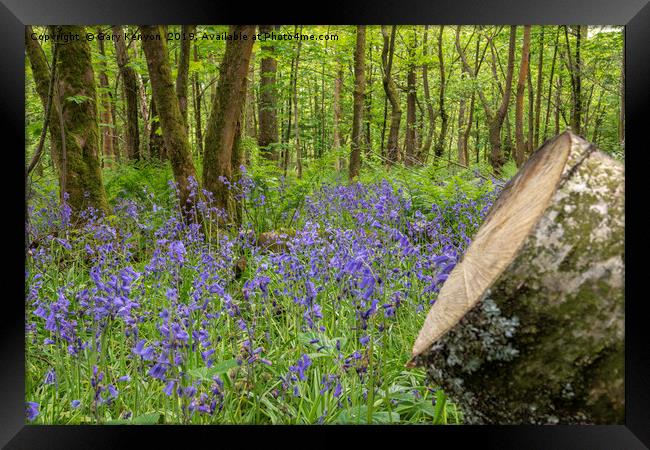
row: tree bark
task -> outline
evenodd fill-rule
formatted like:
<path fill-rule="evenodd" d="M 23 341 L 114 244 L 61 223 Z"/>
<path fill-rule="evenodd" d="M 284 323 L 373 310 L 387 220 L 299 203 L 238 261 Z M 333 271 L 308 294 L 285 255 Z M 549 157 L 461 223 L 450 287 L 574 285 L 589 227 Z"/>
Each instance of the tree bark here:
<path fill-rule="evenodd" d="M 201 109 L 201 96 L 202 98 L 201 88 L 198 71 L 194 71 L 193 76 L 193 90 L 195 125 L 195 136 L 200 156 L 203 155 L 203 137 Z M 199 62 L 198 48 L 195 42 L 193 56 L 195 62 Z"/>
<path fill-rule="evenodd" d="M 181 32 L 181 42 L 179 62 L 177 67 L 176 88 L 176 94 L 178 98 L 181 113 L 186 128 L 186 132 L 188 132 L 188 93 L 189 71 L 189 66 L 191 46 L 191 41 L 189 38 L 189 34 L 194 32 L 195 26 L 193 25 L 182 25 Z"/>
<path fill-rule="evenodd" d="M 259 118 L 259 130 L 258 145 L 263 156 L 267 159 L 273 161 L 278 159 L 277 152 L 273 147 L 278 141 L 277 108 L 277 87 L 276 83 L 277 61 L 275 57 L 275 47 L 270 39 L 261 46 L 264 57 L 261 58 L 260 69 L 260 91 Z M 270 33 L 274 30 L 272 26 L 259 25 L 260 34 Z"/>
<path fill-rule="evenodd" d="M 165 149 L 170 161 L 179 193 L 180 206 L 184 214 L 188 214 L 192 205 L 190 181 L 190 177 L 196 179 L 196 172 L 191 156 L 191 150 L 186 129 L 181 113 L 177 95 L 175 91 L 169 62 L 166 37 L 159 26 L 140 26 L 142 34 L 156 36 L 156 39 L 142 40 L 152 88 L 152 92 L 160 123 Z"/>
<path fill-rule="evenodd" d="M 227 41 L 225 53 L 220 68 L 220 75 L 217 91 L 206 129 L 203 170 L 203 187 L 213 193 L 216 206 L 228 212 L 230 219 L 235 219 L 232 214 L 236 209 L 235 199 L 231 194 L 224 180 L 230 182 L 233 176 L 232 157 L 238 122 L 241 118 L 242 109 L 245 99 L 246 76 L 251 55 L 255 25 L 238 25 L 230 27 L 229 33 L 248 37 L 246 39 L 232 40 Z"/>
<path fill-rule="evenodd" d="M 548 127 L 550 118 L 551 106 L 551 100 L 553 92 L 553 82 L 558 50 L 558 46 L 561 26 L 558 26 L 557 29 L 554 46 L 554 50 L 549 81 L 548 95 L 547 100 L 545 121 L 543 137 L 543 140 L 546 140 Z M 559 133 L 555 133 L 556 135 Z"/>
<path fill-rule="evenodd" d="M 354 72 L 355 78 L 354 89 L 353 112 L 351 147 L 349 169 L 349 178 L 351 181 L 359 175 L 361 166 L 362 126 L 364 103 L 365 73 L 365 55 L 366 29 L 365 25 L 358 25 L 356 32 L 356 47 L 354 57 Z"/>
<path fill-rule="evenodd" d="M 335 79 L 333 101 L 333 112 L 334 116 L 333 121 L 333 141 L 336 154 L 335 159 L 335 168 L 337 172 L 340 172 L 344 163 L 344 159 L 338 155 L 343 144 L 340 133 L 341 113 L 341 93 L 343 82 L 343 65 L 339 62 L 337 71 L 337 75 Z"/>
<path fill-rule="evenodd" d="M 541 25 L 541 31 L 539 45 L 539 50 L 537 70 L 537 79 L 535 103 L 535 112 L 534 135 L 532 146 L 533 150 L 539 148 L 540 129 L 541 107 L 543 72 L 544 41 L 544 33 L 545 27 Z"/>
<path fill-rule="evenodd" d="M 102 57 L 99 63 L 100 70 L 99 73 L 99 80 L 101 89 L 100 98 L 100 120 L 102 152 L 102 165 L 108 167 L 112 167 L 115 163 L 115 156 L 113 148 L 113 139 L 112 102 L 107 73 L 107 66 L 105 58 L 106 57 L 103 39 L 97 39 L 99 52 Z M 97 29 L 98 34 L 101 33 L 101 29 Z"/>
<path fill-rule="evenodd" d="M 436 117 L 431 100 L 428 76 L 428 72 L 429 62 L 426 60 L 428 55 L 428 45 L 427 41 L 428 35 L 428 25 L 424 25 L 423 46 L 423 57 L 425 61 L 422 67 L 423 90 L 427 113 L 428 121 L 428 125 L 427 134 L 419 151 L 418 159 L 423 162 L 426 162 L 432 144 L 434 131 L 435 131 L 435 121 Z"/>
<path fill-rule="evenodd" d="M 524 33 L 518 82 L 517 85 L 515 119 L 515 136 L 516 140 L 515 161 L 518 168 L 522 165 L 525 159 L 525 155 L 526 151 L 525 146 L 523 128 L 523 111 L 524 93 L 526 86 L 526 80 L 528 73 L 530 42 L 530 35 L 531 25 L 524 25 Z"/>
<path fill-rule="evenodd" d="M 440 386 L 463 410 L 465 423 L 474 424 L 605 424 L 624 423 L 624 166 L 572 133 L 566 132 L 540 147 L 504 189 L 459 264 L 450 273 L 427 317 L 413 349 L 413 358 L 409 365 L 426 364 L 430 381 Z"/>
<path fill-rule="evenodd" d="M 413 31 L 412 39 L 408 48 L 408 57 L 407 90 L 407 102 L 406 129 L 404 147 L 404 165 L 411 166 L 417 162 L 416 153 L 416 97 L 417 93 L 416 88 L 415 55 L 415 31 Z"/>
<path fill-rule="evenodd" d="M 569 37 L 569 27 L 565 26 L 566 51 L 571 83 L 571 94 L 572 103 L 570 124 L 574 133 L 580 134 L 582 125 L 582 103 L 581 74 L 581 59 L 580 52 L 582 36 L 581 35 L 582 28 L 579 24 L 576 28 L 576 37 L 575 60 L 573 59 Z"/>
<path fill-rule="evenodd" d="M 26 53 L 29 59 L 37 93 L 39 96 L 44 111 L 46 111 L 49 97 L 50 72 L 45 54 L 38 40 L 31 39 L 31 35 L 33 31 L 31 26 L 27 25 L 25 28 L 25 43 Z M 50 152 L 53 164 L 58 177 L 60 178 L 62 173 L 61 148 L 62 137 L 59 122 L 59 114 L 55 102 L 53 102 L 50 109 L 48 125 L 50 136 Z"/>
<path fill-rule="evenodd" d="M 449 117 L 445 107 L 445 101 L 446 79 L 445 72 L 444 55 L 442 45 L 444 26 L 440 26 L 438 41 L 438 54 L 440 78 L 439 99 L 439 115 L 441 119 L 441 125 L 440 132 L 436 141 L 434 152 L 436 158 L 441 158 L 443 155 L 449 119 Z"/>
<path fill-rule="evenodd" d="M 297 177 L 302 179 L 302 160 L 300 136 L 299 121 L 299 111 L 298 98 L 297 83 L 299 63 L 302 40 L 298 40 L 295 61 L 295 72 L 293 80 L 292 93 L 293 97 L 294 119 L 294 132 L 295 144 Z M 302 26 L 300 26 L 299 35 L 302 31 Z"/>
<path fill-rule="evenodd" d="M 382 26 L 381 29 L 383 38 L 382 63 L 384 69 L 383 82 L 384 89 L 391 106 L 391 117 L 389 133 L 386 152 L 386 159 L 389 166 L 394 164 L 398 161 L 399 155 L 399 131 L 402 112 L 395 84 L 391 76 L 392 63 L 393 59 L 396 27 L 394 24 L 389 35 L 387 26 Z"/>
<path fill-rule="evenodd" d="M 129 64 L 129 60 L 124 37 L 124 32 L 120 26 L 113 26 L 112 29 L 114 35 L 119 37 L 115 41 L 115 46 L 118 65 L 120 74 L 122 78 L 123 91 L 126 101 L 126 109 L 127 113 L 126 124 L 126 154 L 129 159 L 137 160 L 141 158 L 140 149 L 138 119 L 138 89 L 135 71 Z"/>
<path fill-rule="evenodd" d="M 99 131 L 97 116 L 96 89 L 89 42 L 85 40 L 78 40 L 59 45 L 57 65 L 58 78 L 56 83 L 57 103 L 60 113 L 58 120 L 63 131 L 55 136 L 63 137 L 63 140 L 57 147 L 62 149 L 62 161 L 63 175 L 60 179 L 63 191 L 69 195 L 67 202 L 76 213 L 87 207 L 92 207 L 102 210 L 108 209 L 106 196 L 103 185 L 99 157 L 100 152 Z M 85 35 L 85 28 L 77 26 L 56 26 L 54 34 Z"/>

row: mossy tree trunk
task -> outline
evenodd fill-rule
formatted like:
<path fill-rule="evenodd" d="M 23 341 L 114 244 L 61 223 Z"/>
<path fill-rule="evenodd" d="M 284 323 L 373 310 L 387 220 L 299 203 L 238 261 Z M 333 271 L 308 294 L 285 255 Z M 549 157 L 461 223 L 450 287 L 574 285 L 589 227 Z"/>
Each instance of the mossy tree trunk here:
<path fill-rule="evenodd" d="M 186 129 L 188 124 L 187 120 L 188 112 L 188 94 L 189 72 L 189 66 L 191 46 L 190 34 L 195 32 L 195 25 L 182 25 L 181 30 L 181 39 L 180 56 L 177 70 L 176 87 L 176 93 L 179 101 L 179 105 Z"/>
<path fill-rule="evenodd" d="M 359 176 L 361 165 L 362 126 L 364 103 L 365 73 L 365 59 L 366 29 L 365 25 L 358 25 L 356 32 L 356 44 L 354 56 L 354 75 L 355 73 L 353 108 L 353 118 L 351 136 L 351 147 L 349 167 L 349 179 L 352 180 Z"/>
<path fill-rule="evenodd" d="M 115 41 L 116 56 L 120 73 L 122 80 L 123 90 L 126 101 L 126 110 L 127 114 L 126 123 L 126 156 L 131 159 L 136 160 L 140 159 L 140 144 L 138 120 L 138 88 L 135 70 L 129 64 L 129 59 L 124 37 L 124 33 L 121 26 L 112 26 L 113 35 L 120 36 Z"/>
<path fill-rule="evenodd" d="M 529 424 L 580 423 L 611 424 L 624 422 L 624 171 L 622 165 L 572 133 L 567 132 L 550 141 L 535 152 L 503 190 L 461 261 L 450 274 L 429 313 L 414 346 L 412 364 L 425 364 L 431 381 L 440 386 L 462 409 L 467 423 Z"/>
<path fill-rule="evenodd" d="M 99 157 L 100 151 L 100 142 L 97 112 L 95 77 L 91 61 L 91 51 L 89 42 L 82 39 L 77 41 L 73 40 L 60 45 L 58 52 L 56 94 L 58 98 L 56 104 L 60 112 L 54 123 L 60 125 L 62 133 L 53 135 L 54 139 L 63 137 L 63 140 L 56 143 L 56 148 L 61 148 L 61 162 L 62 172 L 60 178 L 61 190 L 69 195 L 68 202 L 74 212 L 78 212 L 87 207 L 92 207 L 102 210 L 107 210 L 107 202 L 102 180 Z M 85 36 L 85 28 L 77 26 L 56 26 L 54 33 Z"/>
<path fill-rule="evenodd" d="M 107 62 L 103 59 L 99 62 L 100 68 L 99 78 L 101 90 L 100 95 L 101 103 L 100 121 L 102 149 L 102 161 L 104 166 L 110 167 L 115 164 L 116 160 L 115 153 L 113 147 L 113 137 L 114 131 L 113 126 L 112 97 L 109 84 L 107 72 Z M 104 39 L 98 39 L 98 48 L 101 55 L 105 58 Z M 98 34 L 101 33 L 101 28 L 98 28 Z"/>
<path fill-rule="evenodd" d="M 33 32 L 32 26 L 25 26 L 25 39 L 26 53 L 29 59 L 31 68 L 35 83 L 36 90 L 41 101 L 44 111 L 48 102 L 48 93 L 50 78 L 50 72 L 45 54 L 38 40 L 30 38 Z M 60 147 L 61 139 L 61 131 L 58 113 L 54 102 L 50 110 L 50 116 L 48 126 L 50 137 L 50 142 L 51 158 L 58 176 L 60 176 L 62 170 L 61 165 L 61 151 Z"/>
<path fill-rule="evenodd" d="M 181 112 L 172 77 L 168 56 L 166 37 L 159 26 L 141 26 L 142 33 L 159 37 L 155 39 L 148 39 L 143 41 L 143 45 L 155 103 L 165 146 L 172 168 L 179 192 L 180 204 L 183 211 L 187 212 L 191 205 L 189 177 L 196 179 L 196 172 L 191 156 L 191 151 L 184 121 Z"/>
<path fill-rule="evenodd" d="M 247 36 L 247 39 L 231 40 L 227 41 L 225 53 L 220 68 L 220 75 L 216 94 L 207 126 L 204 147 L 203 178 L 204 188 L 213 193 L 216 206 L 230 213 L 230 219 L 234 219 L 235 207 L 235 200 L 231 195 L 228 185 L 224 183 L 223 176 L 229 183 L 233 178 L 233 170 L 232 163 L 233 147 L 237 133 L 237 125 L 240 120 L 245 98 L 246 77 L 252 50 L 253 40 L 252 36 L 255 32 L 255 25 L 230 26 L 229 33 Z"/>

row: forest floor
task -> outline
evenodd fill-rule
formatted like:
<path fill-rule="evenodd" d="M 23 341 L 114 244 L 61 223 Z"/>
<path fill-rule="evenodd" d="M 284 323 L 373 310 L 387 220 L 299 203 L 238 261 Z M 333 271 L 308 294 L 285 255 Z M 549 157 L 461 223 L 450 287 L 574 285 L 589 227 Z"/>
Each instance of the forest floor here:
<path fill-rule="evenodd" d="M 494 184 L 468 173 L 431 183 L 432 172 L 378 172 L 350 185 L 334 175 L 316 180 L 308 172 L 303 180 L 285 181 L 262 172 L 246 174 L 234 188 L 243 200 L 243 225 L 238 229 L 219 229 L 212 225 L 216 211 L 198 191 L 194 214 L 203 218 L 197 225 L 181 221 L 174 190 L 167 182 L 169 169 L 124 167 L 107 177 L 106 183 L 113 207 L 109 215 L 87 211 L 83 225 L 73 223 L 68 210 L 59 207 L 56 191 L 41 190 L 29 206 L 29 248 L 26 265 L 26 414 L 31 423 L 52 424 L 116 423 L 258 423 L 283 424 L 382 423 L 462 423 L 462 415 L 437 386 L 428 386 L 423 369 L 405 369 L 414 339 L 442 283 L 462 255 L 499 191 Z M 270 235 L 280 241 L 268 245 Z"/>

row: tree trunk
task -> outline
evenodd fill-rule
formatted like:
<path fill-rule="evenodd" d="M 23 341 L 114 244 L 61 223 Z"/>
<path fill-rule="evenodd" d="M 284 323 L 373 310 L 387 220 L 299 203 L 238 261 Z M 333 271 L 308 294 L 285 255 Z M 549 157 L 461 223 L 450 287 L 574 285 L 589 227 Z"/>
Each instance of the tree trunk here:
<path fill-rule="evenodd" d="M 102 154 L 102 165 L 108 167 L 112 167 L 115 163 L 115 156 L 113 148 L 113 136 L 112 106 L 112 102 L 107 73 L 107 67 L 105 59 L 104 39 L 98 39 L 98 48 L 102 58 L 99 63 L 100 70 L 99 73 L 99 80 L 101 89 L 100 98 L 100 119 Z M 97 29 L 98 34 L 101 33 L 101 29 Z"/>
<path fill-rule="evenodd" d="M 373 45 L 368 45 L 368 53 L 367 57 L 368 65 L 368 75 L 366 78 L 366 86 L 364 94 L 364 101 L 365 109 L 363 121 L 364 127 L 364 144 L 366 157 L 369 157 L 372 152 L 372 137 L 371 133 L 372 113 L 372 92 L 373 76 L 375 69 L 374 64 L 373 66 L 372 51 Z"/>
<path fill-rule="evenodd" d="M 341 171 L 344 159 L 339 155 L 342 146 L 342 142 L 340 134 L 341 112 L 341 93 L 343 82 L 343 66 L 339 61 L 337 75 L 335 79 L 333 101 L 333 111 L 334 115 L 333 122 L 333 142 L 336 154 L 335 159 L 335 169 L 339 172 Z"/>
<path fill-rule="evenodd" d="M 415 60 L 415 30 L 413 34 L 408 50 L 408 57 L 407 90 L 407 102 L 406 129 L 404 145 L 404 162 L 406 166 L 412 166 L 417 161 L 415 148 L 416 144 L 416 83 Z"/>
<path fill-rule="evenodd" d="M 581 35 L 582 27 L 578 25 L 576 28 L 576 38 L 575 61 L 573 58 L 569 38 L 568 26 L 565 26 L 566 52 L 571 82 L 572 103 L 570 124 L 573 132 L 577 134 L 581 134 L 582 118 L 582 101 L 581 78 L 581 59 L 580 55 L 581 39 Z"/>
<path fill-rule="evenodd" d="M 181 32 L 181 37 L 180 56 L 177 69 L 176 86 L 176 94 L 178 98 L 181 113 L 187 132 L 189 131 L 187 127 L 188 123 L 187 119 L 188 113 L 188 94 L 189 66 L 191 46 L 191 41 L 189 38 L 189 34 L 194 32 L 195 26 L 191 25 L 182 25 Z"/>
<path fill-rule="evenodd" d="M 253 42 L 252 36 L 255 32 L 255 25 L 238 25 L 230 27 L 229 33 L 244 36 L 248 39 L 232 40 L 227 41 L 225 53 L 220 68 L 220 75 L 217 91 L 206 129 L 203 170 L 203 187 L 213 193 L 216 206 L 228 212 L 231 219 L 235 219 L 232 214 L 236 209 L 234 199 L 222 177 L 228 182 L 232 180 L 233 172 L 232 161 L 233 145 L 236 136 L 237 124 L 241 119 L 242 109 L 245 99 L 246 75 L 248 71 Z"/>
<path fill-rule="evenodd" d="M 493 111 L 483 91 L 479 89 L 478 94 L 484 109 L 488 124 L 490 149 L 489 160 L 496 175 L 499 175 L 502 167 L 505 161 L 503 155 L 501 143 L 501 131 L 508 109 L 512 86 L 512 82 L 514 67 L 514 60 L 516 33 L 516 25 L 511 25 L 510 32 L 508 58 L 505 87 L 500 105 L 496 112 Z M 456 34 L 456 48 L 463 65 L 470 74 L 475 81 L 478 74 L 469 65 L 460 44 L 460 27 L 457 27 Z"/>
<path fill-rule="evenodd" d="M 300 53 L 302 41 L 298 39 L 295 61 L 295 72 L 293 80 L 292 93 L 293 97 L 294 117 L 294 135 L 295 141 L 296 163 L 297 177 L 302 179 L 302 159 L 299 126 L 299 111 L 298 98 L 297 83 L 299 63 Z M 302 31 L 302 26 L 300 26 L 299 35 Z"/>
<path fill-rule="evenodd" d="M 394 46 L 396 27 L 394 24 L 389 38 L 388 26 L 381 26 L 384 44 L 382 52 L 382 62 L 384 70 L 383 83 L 384 89 L 391 106 L 391 117 L 389 133 L 386 152 L 386 158 L 389 165 L 393 165 L 398 161 L 399 153 L 399 131 L 402 112 L 395 84 L 391 76 L 392 63 L 394 51 Z"/>
<path fill-rule="evenodd" d="M 525 147 L 523 127 L 523 110 L 524 94 L 526 86 L 526 80 L 528 73 L 529 56 L 530 46 L 530 35 L 531 25 L 524 25 L 524 32 L 519 75 L 517 86 L 516 99 L 515 122 L 515 136 L 516 140 L 515 161 L 518 168 L 521 167 L 525 159 Z"/>
<path fill-rule="evenodd" d="M 545 27 L 541 25 L 541 31 L 538 52 L 539 50 L 537 70 L 537 79 L 535 103 L 534 136 L 531 146 L 532 149 L 536 149 L 539 147 L 540 129 L 541 104 L 543 73 L 544 40 L 544 33 Z"/>
<path fill-rule="evenodd" d="M 554 50 L 549 81 L 548 96 L 547 98 L 546 113 L 544 129 L 543 138 L 544 142 L 546 140 L 548 127 L 550 118 L 551 106 L 551 101 L 553 90 L 553 80 L 557 57 L 560 32 L 561 27 L 558 25 L 554 46 Z M 559 133 L 555 133 L 556 135 Z"/>
<path fill-rule="evenodd" d="M 68 202 L 74 211 L 78 212 L 89 206 L 102 210 L 108 209 L 106 196 L 103 185 L 99 157 L 100 152 L 97 113 L 95 79 L 92 65 L 90 43 L 86 40 L 79 40 L 60 45 L 58 52 L 56 90 L 58 94 L 56 103 L 60 113 L 57 121 L 63 132 L 54 136 L 64 137 L 57 147 L 62 149 L 62 165 L 61 190 L 69 195 Z M 55 26 L 55 33 L 85 36 L 85 28 L 77 26 Z"/>
<path fill-rule="evenodd" d="M 533 149 L 532 147 L 534 140 L 534 96 L 530 60 L 530 52 L 529 54 L 529 59 L 527 79 L 528 103 L 528 136 L 526 141 L 525 150 L 525 157 L 527 158 L 531 154 Z"/>
<path fill-rule="evenodd" d="M 191 151 L 185 125 L 183 121 L 177 96 L 175 91 L 169 62 L 166 37 L 159 26 L 144 26 L 140 27 L 143 34 L 156 36 L 156 39 L 143 40 L 143 46 L 151 82 L 153 98 L 158 115 L 166 152 L 170 161 L 179 193 L 180 206 L 184 214 L 188 213 L 192 203 L 190 195 L 191 190 L 189 177 L 196 179 L 196 172 L 191 156 Z"/>
<path fill-rule="evenodd" d="M 273 146 L 278 143 L 277 106 L 277 87 L 276 82 L 277 62 L 275 56 L 275 47 L 270 39 L 262 45 L 263 58 L 261 58 L 260 69 L 260 99 L 259 110 L 259 130 L 258 145 L 263 156 L 269 160 L 274 161 L 278 158 L 277 153 Z M 272 26 L 260 25 L 259 30 L 261 34 L 271 33 L 274 30 Z"/>
<path fill-rule="evenodd" d="M 162 160 L 166 158 L 167 153 L 164 147 L 164 140 L 160 126 L 160 118 L 158 114 L 155 101 L 152 94 L 151 105 L 151 111 L 150 115 L 151 119 L 151 123 L 149 141 L 149 153 L 150 157 Z"/>
<path fill-rule="evenodd" d="M 441 125 L 440 132 L 435 145 L 434 152 L 436 158 L 441 158 L 443 154 L 447 131 L 449 118 L 445 106 L 445 97 L 446 83 L 444 59 L 442 45 L 444 26 L 440 26 L 440 29 L 438 39 L 438 53 L 440 78 L 439 99 L 439 113 L 441 120 Z"/>
<path fill-rule="evenodd" d="M 354 71 L 355 79 L 354 88 L 352 134 L 351 141 L 351 148 L 349 170 L 349 179 L 352 180 L 359 176 L 361 166 L 362 126 L 364 102 L 365 74 L 365 55 L 366 29 L 365 25 L 358 25 L 356 35 L 356 47 L 354 57 Z"/>
<path fill-rule="evenodd" d="M 195 127 L 195 136 L 200 156 L 203 155 L 203 132 L 202 127 L 201 104 L 201 96 L 202 98 L 201 88 L 198 71 L 194 71 L 193 76 L 193 93 L 194 105 Z M 199 62 L 198 48 L 195 42 L 193 56 L 195 62 Z"/>
<path fill-rule="evenodd" d="M 624 166 L 572 133 L 565 132 L 539 149 L 504 188 L 462 259 L 449 275 L 427 317 L 413 348 L 413 358 L 408 366 L 427 365 L 430 381 L 440 386 L 463 409 L 465 423 L 524 424 L 586 423 L 593 424 L 623 424 L 624 417 Z"/>
<path fill-rule="evenodd" d="M 427 61 L 428 47 L 427 39 L 428 37 L 428 25 L 424 25 L 423 48 L 423 56 L 425 61 L 422 67 L 423 90 L 424 94 L 424 101 L 426 105 L 428 121 L 428 128 L 426 137 L 419 151 L 419 155 L 418 159 L 422 162 L 426 162 L 432 144 L 434 131 L 435 131 L 435 120 L 436 118 L 431 100 L 428 76 L 428 72 L 429 62 Z"/>
<path fill-rule="evenodd" d="M 44 112 L 47 108 L 48 98 L 49 94 L 50 72 L 44 51 L 38 41 L 31 38 L 33 31 L 31 26 L 27 25 L 25 28 L 25 45 L 35 83 L 36 90 L 39 96 Z M 55 102 L 52 103 L 48 125 L 50 136 L 50 144 L 51 156 L 54 167 L 59 179 L 63 170 L 61 158 L 61 143 L 62 139 L 61 130 L 59 122 L 59 113 Z"/>
<path fill-rule="evenodd" d="M 115 46 L 118 65 L 120 74 L 122 78 L 123 91 L 126 101 L 127 114 L 126 123 L 126 154 L 129 159 L 137 160 L 141 157 L 139 148 L 138 105 L 138 89 L 135 71 L 129 64 L 127 49 L 124 38 L 124 32 L 120 26 L 112 26 L 113 35 L 119 36 L 115 41 Z"/>

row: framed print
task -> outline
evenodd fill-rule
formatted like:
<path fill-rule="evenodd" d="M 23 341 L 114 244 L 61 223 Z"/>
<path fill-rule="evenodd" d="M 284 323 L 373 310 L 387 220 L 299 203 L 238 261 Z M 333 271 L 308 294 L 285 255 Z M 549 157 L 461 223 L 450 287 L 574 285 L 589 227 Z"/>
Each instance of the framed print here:
<path fill-rule="evenodd" d="M 644 1 L 556 3 L 366 3 L 317 5 L 318 14 L 277 5 L 209 5 L 195 1 L 148 4 L 3 0 L 0 11 L 3 34 L 2 100 L 9 174 L 6 180 L 8 230 L 23 229 L 21 239 L 7 238 L 9 253 L 25 265 L 7 264 L 8 283 L 20 293 L 6 296 L 2 348 L 2 443 L 9 448 L 115 448 L 142 435 L 166 445 L 170 437 L 212 439 L 273 435 L 277 440 L 362 438 L 398 433 L 400 438 L 480 444 L 492 448 L 646 448 L 650 444 L 649 365 L 643 294 L 643 178 L 650 8 Z"/>

